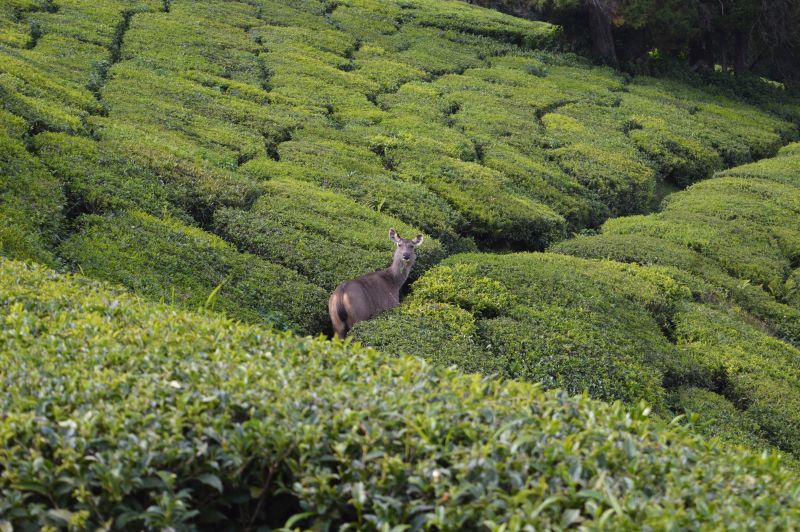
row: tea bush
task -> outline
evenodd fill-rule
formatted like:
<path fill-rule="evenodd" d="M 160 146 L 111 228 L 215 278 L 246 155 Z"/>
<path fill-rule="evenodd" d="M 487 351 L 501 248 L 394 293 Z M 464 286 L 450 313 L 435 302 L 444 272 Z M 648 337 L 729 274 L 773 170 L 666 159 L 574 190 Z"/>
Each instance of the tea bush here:
<path fill-rule="evenodd" d="M 156 301 L 160 300 L 190 308 L 210 307 L 223 311 L 230 316 L 247 321 L 271 324 L 305 333 L 312 333 L 325 329 L 327 293 L 311 284 L 295 272 L 248 254 L 241 254 L 219 238 L 174 220 L 161 220 L 144 213 L 134 211 L 104 217 L 87 215 L 80 219 L 81 230 L 62 243 L 59 250 L 62 258 L 86 275 L 123 285 Z"/>
<path fill-rule="evenodd" d="M 314 284 L 330 290 L 343 281 L 386 266 L 391 262 L 394 246 L 388 238 L 388 229 L 393 226 L 404 238 L 412 238 L 418 231 L 399 220 L 359 205 L 346 197 L 305 182 L 280 177 L 263 183 L 264 194 L 249 211 L 233 209 L 220 209 L 215 216 L 214 223 L 215 229 L 228 240 L 252 253 L 295 270 L 308 277 Z M 417 264 L 411 274 L 416 276 L 443 258 L 444 251 L 438 240 L 427 238 L 417 251 Z"/>
<path fill-rule="evenodd" d="M 166 212 L 180 216 L 180 212 L 174 207 L 181 202 L 158 176 L 109 150 L 99 143 L 86 138 L 57 133 L 42 133 L 33 138 L 32 143 L 38 157 L 61 182 L 65 184 L 71 204 L 67 208 L 75 212 L 104 212 L 128 208 L 136 208 L 158 215 Z"/>
<path fill-rule="evenodd" d="M 648 419 L 646 408 L 610 405 L 517 382 L 505 382 L 433 368 L 416 358 L 391 359 L 369 349 L 270 332 L 210 315 L 199 315 L 145 302 L 81 277 L 64 277 L 42 268 L 4 260 L 0 265 L 0 379 L 4 386 L 0 424 L 0 524 L 7 528 L 70 527 L 194 528 L 220 525 L 319 528 L 349 526 L 375 529 L 399 524 L 446 529 L 533 525 L 539 527 L 696 528 L 734 522 L 755 528 L 792 528 L 797 526 L 799 489 L 795 475 L 772 456 L 722 448 L 692 435 L 687 429 Z"/>
<path fill-rule="evenodd" d="M 764 322 L 777 334 L 796 345 L 800 345 L 800 307 L 787 297 L 789 305 L 781 303 L 759 287 L 727 274 L 718 264 L 700 253 L 673 241 L 645 235 L 607 233 L 591 236 L 580 236 L 558 243 L 548 251 L 585 258 L 604 259 L 643 265 L 657 265 L 676 268 L 669 273 L 692 290 L 694 299 L 731 300 L 755 317 Z M 792 286 L 787 283 L 786 294 L 792 293 Z"/>
<path fill-rule="evenodd" d="M 27 152 L 21 137 L 23 123 L 10 117 L 5 128 L 0 128 L 0 254 L 17 259 L 31 259 L 46 263 L 53 263 L 52 247 L 57 238 L 62 220 L 62 210 L 64 203 L 64 196 L 59 182 L 40 161 Z"/>
<path fill-rule="evenodd" d="M 354 337 L 389 353 L 407 352 L 421 355 L 445 367 L 454 364 L 466 370 L 529 380 L 579 393 L 587 389 L 592 396 L 609 400 L 621 399 L 632 402 L 644 399 L 660 408 L 663 404 L 662 380 L 667 376 L 689 371 L 663 331 L 670 329 L 673 313 L 691 294 L 662 271 L 609 262 L 589 261 L 551 254 L 488 255 L 476 254 L 452 256 L 418 280 L 404 307 L 355 326 Z"/>
<path fill-rule="evenodd" d="M 485 247 L 542 248 L 573 230 L 598 225 L 611 214 L 641 212 L 654 203 L 657 180 L 689 182 L 706 176 L 711 169 L 767 155 L 795 133 L 790 124 L 746 105 L 663 80 L 635 78 L 632 82 L 610 69 L 594 67 L 574 56 L 542 51 L 556 41 L 558 30 L 548 24 L 526 21 L 458 3 L 347 1 L 329 5 L 316 2 L 158 2 L 150 0 L 97 3 L 75 0 L 57 7 L 23 2 L 11 12 L 10 32 L 22 21 L 37 25 L 39 34 L 31 50 L 15 48 L 2 65 L 10 77 L 1 80 L 5 108 L 26 118 L 34 131 L 58 131 L 89 136 L 130 163 L 118 163 L 162 180 L 169 203 L 207 227 L 219 206 L 248 210 L 262 191 L 246 168 L 248 161 L 272 159 L 305 167 L 301 170 L 280 165 L 271 170 L 337 190 L 364 206 L 385 212 L 442 239 L 451 250 L 471 248 L 470 237 Z M 161 197 L 131 205 L 155 213 Z M 105 172 L 109 184 L 122 171 L 113 166 Z"/>
<path fill-rule="evenodd" d="M 390 215 L 438 236 L 464 226 L 463 218 L 449 204 L 424 185 L 399 179 L 384 168 L 380 158 L 374 151 L 380 151 L 380 147 L 370 150 L 336 139 L 300 138 L 282 143 L 278 149 L 279 163 L 268 159 L 260 163 L 264 169 L 269 168 L 263 175 L 267 177 L 289 176 L 306 181 L 310 181 L 348 196 L 361 204 Z"/>
<path fill-rule="evenodd" d="M 35 20 L 40 23 L 44 34 L 58 34 L 82 42 L 96 44 L 105 48 L 120 47 L 120 24 L 124 19 L 126 13 L 131 14 L 162 10 L 164 5 L 161 0 L 110 0 L 99 3 L 92 0 L 70 0 L 56 3 L 44 1 L 44 5 L 49 4 L 55 8 L 35 13 Z"/>
<path fill-rule="evenodd" d="M 460 255 L 451 257 L 418 279 L 404 307 L 354 327 L 354 337 L 388 352 L 419 353 L 438 365 L 457 365 L 465 370 L 531 380 L 576 392 L 586 390 L 594 397 L 632 401 L 645 397 L 662 412 L 666 405 L 681 413 L 701 399 L 689 398 L 680 390 L 687 385 L 721 395 L 721 405 L 713 406 L 707 424 L 726 424 L 725 416 L 739 417 L 739 428 L 731 431 L 730 441 L 759 448 L 774 447 L 797 454 L 798 429 L 791 389 L 797 386 L 797 347 L 800 343 L 800 313 L 796 301 L 796 265 L 800 248 L 800 189 L 786 181 L 755 174 L 745 178 L 733 170 L 667 197 L 662 213 L 608 220 L 598 236 L 578 236 L 549 248 L 553 252 L 596 260 L 581 261 L 548 253 L 539 255 Z M 792 160 L 791 150 L 774 158 Z M 630 270 L 620 263 L 637 264 Z"/>
<path fill-rule="evenodd" d="M 733 314 L 702 305 L 694 305 L 676 316 L 676 336 L 698 362 L 713 372 L 722 392 L 759 425 L 765 436 L 773 445 L 797 455 L 800 450 L 798 435 L 800 431 L 800 405 L 795 391 L 800 381 L 800 351 L 786 343 L 771 337 L 756 325 L 750 324 Z"/>
<path fill-rule="evenodd" d="M 798 453 L 797 350 L 800 340 L 797 144 L 777 149 L 798 135 L 791 108 L 757 107 L 668 80 L 629 76 L 547 48 L 557 45 L 558 28 L 446 0 L 273 0 L 269 1 L 12 0 L 0 8 L 0 255 L 73 269 L 127 287 L 162 304 L 145 303 L 106 286 L 5 260 L 0 263 L 0 448 L 0 528 L 211 528 L 226 522 L 236 527 L 381 528 L 404 523 L 414 528 L 654 528 L 797 528 L 798 487 L 774 458 L 719 448 L 690 434 L 715 432 L 733 444 Z M 425 232 L 411 295 L 402 306 L 355 328 L 354 336 L 388 351 L 421 354 L 433 363 L 627 401 L 628 408 L 541 390 L 531 384 L 469 376 L 353 346 L 302 339 L 180 308 L 221 310 L 231 318 L 311 333 L 327 329 L 325 296 L 338 282 L 387 265 L 393 248 L 385 233 L 393 225 L 404 236 Z M 661 214 L 608 221 L 601 236 L 576 239 L 553 248 L 561 254 L 457 255 L 440 264 L 447 254 L 462 251 L 540 249 L 618 214 L 647 212 L 673 187 L 690 185 L 736 163 L 742 165 L 666 200 Z M 642 398 L 660 414 L 703 411 L 698 425 L 665 427 L 644 417 Z"/>
<path fill-rule="evenodd" d="M 794 186 L 798 186 L 798 170 L 800 170 L 800 154 L 796 148 L 800 143 L 795 143 L 786 146 L 782 152 L 776 157 L 761 160 L 751 164 L 735 167 L 720 173 L 721 176 L 731 176 L 747 178 L 757 178 L 783 182 Z"/>
<path fill-rule="evenodd" d="M 778 203 L 771 208 L 758 196 L 768 190 L 772 192 L 771 201 L 776 201 L 783 194 L 788 202 L 798 191 L 793 187 L 779 188 L 775 185 L 768 185 L 760 191 L 748 191 L 746 187 L 759 187 L 754 184 L 745 182 L 743 187 L 724 181 L 714 180 L 696 185 L 687 192 L 672 195 L 661 213 L 652 216 L 620 218 L 607 222 L 602 229 L 606 234 L 633 234 L 653 236 L 674 242 L 694 250 L 716 262 L 722 269 L 735 277 L 763 285 L 766 290 L 778 297 L 782 296 L 785 271 L 797 253 L 799 227 L 794 222 L 797 214 L 791 206 Z M 693 194 L 695 187 L 699 187 L 697 194 Z"/>
<path fill-rule="evenodd" d="M 754 449 L 760 449 L 775 452 L 775 448 L 766 440 L 760 436 L 760 428 L 754 420 L 747 416 L 743 416 L 739 410 L 726 398 L 710 390 L 689 386 L 679 388 L 675 391 L 671 400 L 676 410 L 683 412 L 688 416 L 696 416 L 692 429 L 710 438 L 717 438 L 731 445 Z M 792 455 L 782 454 L 782 460 L 784 464 L 797 470 L 800 464 Z"/>
<path fill-rule="evenodd" d="M 34 132 L 57 131 L 93 137 L 104 157 L 117 161 L 85 178 L 70 177 L 68 192 L 75 212 L 134 208 L 158 215 L 187 216 L 210 228 L 216 210 L 224 206 L 247 212 L 262 193 L 259 180 L 276 175 L 311 182 L 344 194 L 362 206 L 391 215 L 440 239 L 449 251 L 473 249 L 472 239 L 489 248 L 540 249 L 578 229 L 597 226 L 611 214 L 641 212 L 654 203 L 658 180 L 697 180 L 720 165 L 768 155 L 794 133 L 791 125 L 754 108 L 663 81 L 637 78 L 631 82 L 613 70 L 593 67 L 578 57 L 542 51 L 557 39 L 556 28 L 457 3 L 348 1 L 329 6 L 315 2 L 193 2 L 117 1 L 100 4 L 76 0 L 54 9 L 25 4 L 13 16 L 39 24 L 40 34 L 31 50 L 15 48 L 3 66 L 12 77 L 2 80 L 5 108 L 26 118 Z M 275 257 L 278 263 L 293 263 L 290 257 Z M 137 179 L 116 179 L 131 172 Z M 664 117 L 681 116 L 674 124 Z"/>

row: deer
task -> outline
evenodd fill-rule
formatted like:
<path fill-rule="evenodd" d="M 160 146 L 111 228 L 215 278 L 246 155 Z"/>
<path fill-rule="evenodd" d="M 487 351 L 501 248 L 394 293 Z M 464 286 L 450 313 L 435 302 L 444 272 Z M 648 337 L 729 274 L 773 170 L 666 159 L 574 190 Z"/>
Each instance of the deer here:
<path fill-rule="evenodd" d="M 412 239 L 403 239 L 392 227 L 389 231 L 389 239 L 397 245 L 391 264 L 387 268 L 369 273 L 355 279 L 346 281 L 337 286 L 329 298 L 328 307 L 335 336 L 343 340 L 357 322 L 367 320 L 382 312 L 400 304 L 400 290 L 405 283 L 416 260 L 415 248 L 423 242 L 423 235 L 418 235 Z"/>

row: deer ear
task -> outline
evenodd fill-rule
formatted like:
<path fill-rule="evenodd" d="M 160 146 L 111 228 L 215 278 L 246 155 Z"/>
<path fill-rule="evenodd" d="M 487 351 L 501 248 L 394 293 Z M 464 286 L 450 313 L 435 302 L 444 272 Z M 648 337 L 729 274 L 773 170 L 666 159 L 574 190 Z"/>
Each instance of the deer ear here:
<path fill-rule="evenodd" d="M 418 234 L 412 241 L 412 244 L 415 246 L 419 246 L 423 241 L 424 238 L 422 234 Z"/>
<path fill-rule="evenodd" d="M 390 228 L 389 233 L 389 238 L 396 243 L 398 243 L 400 239 L 400 238 L 395 229 L 394 228 Z"/>

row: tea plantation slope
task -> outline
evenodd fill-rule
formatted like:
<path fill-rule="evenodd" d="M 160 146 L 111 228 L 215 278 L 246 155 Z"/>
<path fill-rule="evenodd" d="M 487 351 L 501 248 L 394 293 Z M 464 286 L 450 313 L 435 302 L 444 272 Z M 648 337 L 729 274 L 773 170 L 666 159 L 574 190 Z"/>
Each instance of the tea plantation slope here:
<path fill-rule="evenodd" d="M 417 353 L 442 366 L 454 364 L 467 370 L 528 380 L 607 400 L 648 401 L 659 411 L 695 411 L 703 396 L 682 391 L 688 385 L 710 392 L 711 412 L 735 410 L 742 428 L 718 431 L 724 435 L 750 431 L 749 442 L 762 442 L 800 456 L 800 405 L 797 393 L 800 382 L 800 309 L 797 305 L 797 262 L 800 255 L 800 187 L 787 176 L 800 170 L 800 160 L 790 144 L 778 157 L 729 171 L 668 197 L 662 212 L 648 216 L 621 217 L 605 222 L 602 235 L 575 237 L 550 248 L 557 253 L 504 255 L 466 254 L 452 256 L 417 280 L 404 306 L 354 328 L 353 334 L 365 343 L 388 352 Z M 774 179 L 771 168 L 781 168 L 781 178 Z M 720 428 L 730 424 L 720 415 Z"/>
<path fill-rule="evenodd" d="M 517 527 L 527 523 L 538 527 L 693 528 L 736 522 L 746 527 L 790 529 L 800 524 L 800 484 L 773 456 L 720 448 L 689 433 L 686 428 L 650 420 L 641 406 L 631 409 L 511 381 L 505 382 L 433 367 L 418 359 L 389 357 L 355 346 L 297 337 L 239 324 L 211 314 L 196 314 L 146 302 L 84 278 L 59 275 L 42 267 L 0 259 L 0 409 L 0 525 L 23 529 L 45 527 L 210 528 L 225 522 L 239 527 L 279 527 L 289 522 L 307 528 L 352 526 L 373 529 L 396 524 L 447 529 Z"/>
<path fill-rule="evenodd" d="M 800 250 L 798 215 L 800 204 L 800 155 L 792 143 L 776 157 L 719 173 L 720 177 L 694 186 L 669 198 L 662 213 L 645 217 L 607 222 L 599 236 L 575 238 L 552 247 L 553 251 L 586 257 L 607 258 L 626 262 L 667 266 L 675 269 L 676 278 L 688 283 L 697 301 L 706 301 L 704 305 L 691 304 L 675 314 L 674 336 L 680 348 L 714 373 L 713 379 L 703 384 L 731 400 L 740 410 L 743 426 L 754 429 L 751 435 L 767 437 L 772 443 L 797 454 L 798 415 L 797 393 L 800 352 L 800 309 L 798 305 L 796 267 Z M 675 403 L 678 409 L 697 408 L 703 398 L 680 392 Z M 719 411 L 712 403 L 720 401 L 712 398 L 710 411 Z"/>
<path fill-rule="evenodd" d="M 345 279 L 385 265 L 392 245 L 384 236 L 391 225 L 408 234 L 426 233 L 416 275 L 451 253 L 485 248 L 541 249 L 576 229 L 597 226 L 610 215 L 647 211 L 664 181 L 683 185 L 709 176 L 714 170 L 767 156 L 797 132 L 793 125 L 757 108 L 671 82 L 625 76 L 570 55 L 547 51 L 558 39 L 557 28 L 450 1 L 288 0 L 243 2 L 120 0 L 99 3 L 90 0 L 16 1 L 0 5 L 0 117 L 11 146 L 2 174 L 34 176 L 42 188 L 2 184 L 0 249 L 7 256 L 65 265 L 126 286 L 142 294 L 193 307 L 217 294 L 209 303 L 235 317 L 317 333 L 319 295 Z M 303 306 L 281 304 L 274 286 L 290 279 Z M 168 246 L 174 236 L 180 250 L 143 263 L 143 259 Z M 149 229 L 139 234 L 139 222 L 111 227 L 120 220 L 143 220 L 146 213 Z M 251 271 L 232 264 L 252 264 L 254 275 L 246 280 L 234 272 Z M 103 250 L 93 239 L 118 239 L 118 244 Z M 224 238 L 229 249 L 211 235 L 183 238 L 200 230 Z M 155 240 L 136 247 L 137 235 Z M 139 274 L 128 266 L 142 263 Z"/>

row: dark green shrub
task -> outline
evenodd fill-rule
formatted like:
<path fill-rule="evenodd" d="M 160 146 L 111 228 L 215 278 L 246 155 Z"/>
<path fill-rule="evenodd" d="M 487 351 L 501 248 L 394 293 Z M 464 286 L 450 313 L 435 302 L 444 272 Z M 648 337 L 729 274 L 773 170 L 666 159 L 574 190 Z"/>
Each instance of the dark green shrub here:
<path fill-rule="evenodd" d="M 188 308 L 207 307 L 223 311 L 233 318 L 293 329 L 302 333 L 317 333 L 327 327 L 327 293 L 293 271 L 248 254 L 241 254 L 219 238 L 174 220 L 161 220 L 139 211 L 105 216 L 84 216 L 81 220 L 81 230 L 60 245 L 59 251 L 64 260 L 87 275 L 122 285 L 153 300 L 166 302 Z"/>
<path fill-rule="evenodd" d="M 0 524 L 17 528 L 58 527 L 206 528 L 215 526 L 324 528 L 345 526 L 379 528 L 406 524 L 420 528 L 471 529 L 505 526 L 645 528 L 713 528 L 722 523 L 744 523 L 755 528 L 791 529 L 799 523 L 797 477 L 771 456 L 721 448 L 692 435 L 684 428 L 650 420 L 645 408 L 610 405 L 522 383 L 497 381 L 435 368 L 413 358 L 390 359 L 372 350 L 273 333 L 213 316 L 201 316 L 147 303 L 81 278 L 62 277 L 48 270 L 0 261 L 0 379 L 5 385 L 1 395 Z"/>

